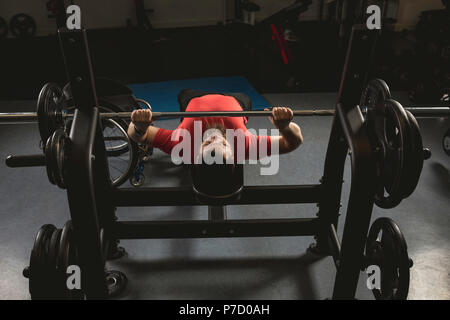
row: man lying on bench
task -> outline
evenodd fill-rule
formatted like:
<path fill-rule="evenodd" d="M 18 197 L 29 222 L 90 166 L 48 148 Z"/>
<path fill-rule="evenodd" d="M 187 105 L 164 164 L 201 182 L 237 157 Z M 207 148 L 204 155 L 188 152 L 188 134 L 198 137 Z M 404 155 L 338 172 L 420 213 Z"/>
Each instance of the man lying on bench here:
<path fill-rule="evenodd" d="M 270 121 L 281 132 L 279 136 L 255 135 L 249 132 L 246 127 L 247 119 L 243 117 L 218 117 L 184 118 L 176 130 L 169 130 L 152 126 L 152 112 L 147 109 L 134 110 L 131 116 L 132 122 L 129 127 L 128 133 L 131 139 L 138 143 L 148 143 L 168 154 L 172 153 L 173 149 L 189 135 L 191 139 L 191 155 L 183 155 L 194 162 L 200 156 L 204 159 L 206 154 L 213 157 L 221 155 L 225 161 L 230 158 L 236 160 L 238 154 L 237 149 L 239 136 L 243 138 L 244 144 L 244 153 L 241 158 L 257 160 L 262 156 L 274 154 L 284 154 L 292 151 L 299 147 L 303 140 L 300 127 L 292 121 L 293 113 L 291 109 L 282 107 L 277 107 L 272 110 Z M 179 94 L 180 109 L 185 112 L 200 111 L 241 111 L 251 109 L 251 103 L 249 98 L 242 94 L 222 94 L 188 90 L 184 90 Z M 232 145 L 227 137 L 229 129 L 239 133 L 232 136 L 235 140 Z M 194 140 L 195 134 L 201 134 L 201 141 L 197 148 Z M 273 145 L 278 145 L 279 150 L 270 150 Z M 264 147 L 266 154 L 260 152 Z"/>

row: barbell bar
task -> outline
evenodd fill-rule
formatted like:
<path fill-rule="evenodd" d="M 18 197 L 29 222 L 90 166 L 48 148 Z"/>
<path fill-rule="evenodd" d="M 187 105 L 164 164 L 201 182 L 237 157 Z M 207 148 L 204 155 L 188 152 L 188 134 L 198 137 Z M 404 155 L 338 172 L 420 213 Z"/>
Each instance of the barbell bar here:
<path fill-rule="evenodd" d="M 202 111 L 196 112 L 152 112 L 152 119 L 167 118 L 177 118 L 184 117 L 188 118 L 205 117 L 246 117 L 269 116 L 273 113 L 270 111 Z M 410 107 L 412 108 L 404 108 L 417 117 L 446 117 L 450 116 L 450 107 Z M 0 123 L 19 122 L 28 122 L 37 121 L 37 112 L 18 112 L 16 113 L 0 113 Z M 315 110 L 293 110 L 294 117 L 301 116 L 305 117 L 310 116 L 335 116 L 335 110 L 331 109 Z M 130 119 L 132 112 L 113 112 L 109 113 L 100 113 L 100 118 L 113 118 Z M 62 113 L 62 118 L 73 118 L 73 114 Z"/>

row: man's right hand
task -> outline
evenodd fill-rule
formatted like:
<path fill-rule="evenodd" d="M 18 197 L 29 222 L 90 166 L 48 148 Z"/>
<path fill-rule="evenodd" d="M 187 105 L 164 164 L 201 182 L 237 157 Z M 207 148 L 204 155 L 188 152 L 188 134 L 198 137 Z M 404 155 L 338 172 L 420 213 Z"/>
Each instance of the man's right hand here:
<path fill-rule="evenodd" d="M 150 109 L 140 109 L 138 110 L 134 110 L 131 115 L 131 120 L 134 125 L 135 128 L 142 134 L 146 132 L 147 128 L 151 125 L 152 121 L 152 113 Z"/>

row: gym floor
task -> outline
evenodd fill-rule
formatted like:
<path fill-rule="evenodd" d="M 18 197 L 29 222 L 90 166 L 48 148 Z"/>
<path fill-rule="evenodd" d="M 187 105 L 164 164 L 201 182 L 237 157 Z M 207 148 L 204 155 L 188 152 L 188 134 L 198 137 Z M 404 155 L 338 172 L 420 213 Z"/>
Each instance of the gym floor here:
<path fill-rule="evenodd" d="M 125 272 L 129 280 L 127 288 L 119 297 L 125 299 L 323 299 L 331 297 L 334 283 L 335 268 L 331 257 L 320 258 L 306 253 L 306 249 L 314 240 L 310 237 L 286 237 L 278 238 L 193 239 L 175 240 L 137 240 L 120 242 L 128 251 L 128 256 L 108 264 L 108 268 Z M 374 207 L 372 220 L 384 216 L 391 217 L 398 223 L 408 242 L 409 253 L 413 260 L 409 299 L 450 299 L 450 196 L 450 158 L 446 156 L 441 147 L 442 136 L 450 126 L 450 119 L 420 119 L 420 124 L 425 146 L 432 150 L 432 158 L 425 163 L 420 182 L 414 194 L 394 209 L 386 210 Z M 28 282 L 21 274 L 28 261 L 35 234 L 41 224 L 52 223 L 61 228 L 69 216 L 66 192 L 48 183 L 45 168 L 7 168 L 2 160 L 0 167 L 0 275 L 0 299 L 29 299 Z M 323 117 L 295 118 L 302 129 L 305 140 L 299 150 L 281 157 L 279 174 L 272 176 L 259 176 L 259 166 L 246 165 L 245 180 L 246 185 L 295 184 L 317 183 L 321 178 L 332 119 Z M 9 154 L 26 154 L 39 153 L 37 125 L 33 124 L 0 125 L 0 158 L 4 159 Z M 232 206 L 227 209 L 229 219 L 312 217 L 318 211 L 315 205 L 262 205 L 258 206 Z M 207 207 L 150 207 L 146 208 L 119 208 L 117 214 L 121 220 L 166 220 L 207 219 Z M 172 165 L 168 156 L 156 150 L 146 168 L 146 186 L 189 186 L 189 175 L 184 168 Z M 275 105 L 318 105 L 333 109 L 337 93 L 319 93 L 314 94 L 266 94 L 265 98 Z M 342 199 L 342 213 L 338 233 L 342 234 L 351 177 L 349 160 L 347 161 Z M 362 271 L 356 298 L 361 299 L 373 299 L 372 293 L 365 286 L 366 276 Z M 266 118 L 249 119 L 248 128 L 272 128 Z M 14 110 L 34 110 L 35 101 L 16 101 Z M 173 128 L 178 124 L 178 120 L 158 122 L 164 128 Z M 0 111 L 5 112 L 14 102 L 0 102 Z M 395 98 L 407 104 L 400 94 L 393 94 Z"/>

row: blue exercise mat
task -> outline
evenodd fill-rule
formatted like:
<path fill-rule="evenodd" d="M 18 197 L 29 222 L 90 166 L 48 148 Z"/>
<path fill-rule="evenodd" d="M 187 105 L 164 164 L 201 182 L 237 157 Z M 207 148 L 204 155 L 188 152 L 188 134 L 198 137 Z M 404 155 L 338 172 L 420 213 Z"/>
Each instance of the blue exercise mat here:
<path fill-rule="evenodd" d="M 147 83 L 138 83 L 128 85 L 132 90 L 136 98 L 144 99 L 150 103 L 154 111 L 163 112 L 174 112 L 179 111 L 179 106 L 177 98 L 179 92 L 184 89 L 188 89 L 208 91 L 222 93 L 226 92 L 243 93 L 250 97 L 254 110 L 260 110 L 271 106 L 256 90 L 247 80 L 244 76 L 233 76 L 231 77 L 217 77 L 193 79 Z"/>

